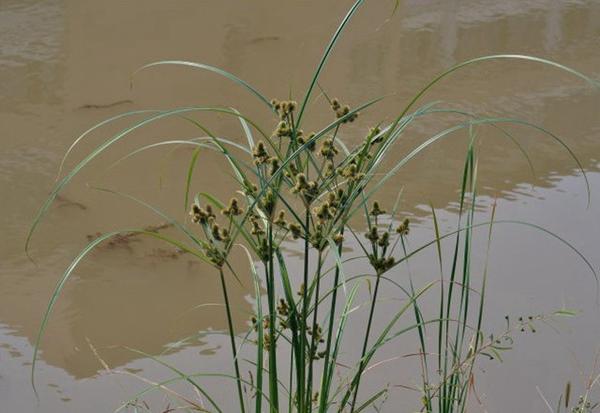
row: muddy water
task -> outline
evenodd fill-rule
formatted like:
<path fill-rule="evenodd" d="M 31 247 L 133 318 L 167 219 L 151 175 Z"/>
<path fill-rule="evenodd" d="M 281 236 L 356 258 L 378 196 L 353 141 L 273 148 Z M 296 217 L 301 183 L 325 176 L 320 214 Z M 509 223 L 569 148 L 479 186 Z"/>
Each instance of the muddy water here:
<path fill-rule="evenodd" d="M 61 157 L 76 136 L 95 123 L 126 110 L 196 105 L 232 105 L 270 130 L 269 115 L 247 93 L 214 75 L 176 68 L 153 69 L 137 74 L 130 89 L 130 74 L 142 64 L 161 59 L 195 60 L 221 66 L 251 83 L 268 96 L 298 96 L 307 83 L 323 47 L 350 3 L 309 1 L 279 2 L 138 1 L 0 0 L 0 123 L 2 127 L 0 158 L 0 412 L 71 412 L 112 410 L 142 386 L 130 377 L 105 374 L 89 346 L 91 342 L 109 365 L 157 380 L 166 374 L 149 360 L 120 346 L 129 346 L 151 354 L 168 353 L 168 359 L 190 371 L 219 371 L 228 358 L 227 343 L 217 332 L 225 328 L 218 280 L 210 270 L 185 255 L 144 239 L 128 238 L 99 249 L 87 258 L 63 292 L 44 337 L 37 376 L 41 401 L 36 401 L 29 384 L 29 362 L 40 318 L 57 279 L 73 257 L 94 234 L 120 228 L 160 225 L 161 219 L 124 198 L 94 190 L 92 186 L 112 188 L 144 199 L 174 216 L 184 218 L 183 184 L 190 151 L 184 148 L 152 150 L 109 168 L 115 161 L 137 147 L 160 140 L 195 136 L 196 132 L 180 121 L 166 121 L 137 132 L 96 161 L 62 194 L 32 242 L 33 264 L 23 253 L 24 238 L 34 213 L 52 186 Z M 587 74 L 599 76 L 600 3 L 592 1 L 404 1 L 392 18 L 393 1 L 367 2 L 351 23 L 322 76 L 324 90 L 354 105 L 387 94 L 386 101 L 364 114 L 343 133 L 347 142 L 359 141 L 367 126 L 392 118 L 424 83 L 443 69 L 468 58 L 491 53 L 528 53 L 566 63 Z M 592 189 L 592 206 L 586 210 L 585 184 L 572 159 L 552 140 L 522 126 L 508 128 L 530 154 L 534 174 L 518 149 L 497 131 L 482 128 L 480 179 L 483 197 L 480 220 L 487 218 L 492 200 L 497 199 L 499 216 L 537 223 L 571 240 L 598 268 L 600 122 L 598 115 L 600 97 L 579 80 L 533 63 L 499 63 L 468 68 L 429 91 L 422 101 L 442 100 L 441 105 L 497 116 L 525 117 L 561 135 L 587 169 Z M 550 239 L 524 228 L 497 228 L 490 263 L 489 328 L 501 327 L 505 314 L 536 314 L 566 307 L 581 311 L 577 318 L 521 339 L 502 365 L 482 364 L 474 410 L 543 412 L 546 408 L 538 392 L 555 401 L 567 380 L 579 391 L 594 368 L 600 335 L 593 279 L 575 255 Z M 435 206 L 447 230 L 455 218 L 457 187 L 466 144 L 465 134 L 457 134 L 409 163 L 379 197 L 389 206 L 403 187 L 402 213 L 416 216 L 410 243 L 415 246 L 431 238 L 430 202 Z M 390 396 L 382 411 L 411 411 L 417 397 L 403 386 L 419 385 L 411 360 L 400 356 L 415 351 L 414 342 L 387 349 L 383 356 L 395 359 L 372 371 L 364 392 L 390 383 Z M 195 190 L 211 189 L 224 199 L 230 194 L 231 178 L 221 162 L 205 154 L 194 178 Z M 399 144 L 395 155 L 401 156 L 453 120 L 433 115 L 412 128 Z M 250 290 L 231 281 L 237 326 L 243 327 L 251 309 Z M 434 255 L 426 253 L 411 262 L 410 274 L 421 284 L 436 278 Z M 90 136 L 65 163 L 71 167 L 99 142 L 127 124 L 118 123 Z M 222 116 L 203 116 L 199 119 L 222 135 L 242 140 L 239 124 Z M 315 127 L 331 117 L 316 103 L 306 124 Z M 162 396 L 149 400 L 154 412 L 170 403 Z M 246 264 L 240 256 L 233 265 L 242 270 Z M 398 298 L 391 291 L 385 299 L 393 304 Z"/>

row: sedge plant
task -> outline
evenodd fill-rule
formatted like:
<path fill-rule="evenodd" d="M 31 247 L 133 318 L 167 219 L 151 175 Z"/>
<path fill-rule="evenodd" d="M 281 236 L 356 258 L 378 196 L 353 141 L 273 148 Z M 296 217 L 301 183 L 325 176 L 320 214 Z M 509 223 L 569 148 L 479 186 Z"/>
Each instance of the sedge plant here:
<path fill-rule="evenodd" d="M 494 224 L 527 225 L 565 243 L 595 273 L 588 261 L 566 241 L 545 229 L 522 222 L 501 221 L 475 222 L 478 129 L 488 126 L 498 130 L 522 151 L 519 141 L 502 127 L 507 123 L 537 130 L 563 147 L 586 176 L 581 163 L 563 140 L 544 128 L 520 119 L 480 116 L 435 104 L 418 105 L 424 94 L 444 78 L 463 67 L 496 60 L 529 61 L 563 70 L 597 87 L 599 83 L 576 70 L 542 58 L 520 55 L 492 55 L 467 60 L 441 73 L 414 95 L 391 123 L 369 126 L 357 145 L 347 144 L 347 126 L 382 99 L 376 98 L 352 108 L 321 90 L 331 110 L 331 122 L 310 133 L 302 129 L 320 87 L 319 78 L 342 32 L 365 0 L 357 0 L 342 20 L 326 48 L 300 101 L 269 99 L 251 85 L 223 69 L 204 64 L 182 61 L 162 61 L 143 66 L 181 65 L 221 75 L 256 97 L 256 103 L 272 114 L 273 125 L 266 129 L 233 108 L 202 106 L 156 111 L 133 111 L 107 119 L 78 137 L 66 154 L 91 133 L 117 120 L 137 116 L 144 117 L 98 145 L 59 180 L 34 220 L 26 242 L 27 250 L 34 232 L 58 194 L 90 162 L 138 129 L 148 128 L 166 118 L 177 118 L 197 128 L 205 136 L 187 140 L 172 140 L 144 146 L 124 158 L 161 145 L 191 145 L 195 148 L 188 168 L 185 197 L 190 216 L 180 221 L 133 197 L 142 207 L 148 208 L 175 227 L 183 239 L 144 229 L 130 228 L 101 235 L 89 243 L 74 259 L 58 282 L 42 320 L 33 355 L 32 385 L 38 352 L 48 319 L 65 284 L 84 257 L 102 242 L 120 234 L 137 234 L 160 239 L 211 266 L 220 280 L 231 354 L 231 369 L 218 373 L 186 373 L 153 356 L 147 355 L 171 370 L 175 377 L 152 386 L 136 396 L 183 381 L 195 388 L 206 402 L 200 405 L 182 397 L 181 402 L 190 411 L 226 411 L 202 383 L 215 377 L 230 379 L 238 412 L 347 412 L 356 413 L 374 408 L 385 397 L 387 388 L 370 395 L 361 393 L 362 377 L 382 347 L 396 345 L 402 338 L 415 335 L 419 343 L 421 404 L 414 409 L 425 412 L 451 413 L 467 411 L 474 366 L 479 358 L 497 356 L 511 345 L 511 330 L 531 325 L 538 318 L 507 323 L 507 330 L 498 335 L 483 334 L 487 269 L 475 282 L 471 266 L 474 231 L 487 229 L 489 245 Z M 376 201 L 376 193 L 411 160 L 439 141 L 459 135 L 461 131 L 469 137 L 460 188 L 458 221 L 455 230 L 442 234 L 433 208 L 434 233 L 430 241 L 415 248 L 409 248 L 410 220 L 397 215 L 398 205 L 385 206 Z M 256 308 L 247 332 L 236 331 L 229 291 L 232 277 L 239 278 L 231 263 L 232 250 L 238 248 L 247 254 Z M 230 167 L 237 187 L 230 200 L 218 199 L 209 188 L 193 193 L 192 180 L 195 166 L 207 148 L 224 158 Z M 409 126 L 425 117 L 453 113 L 464 120 L 429 137 L 385 170 L 381 167 Z M 410 258 L 432 247 L 437 251 L 440 279 L 417 289 L 402 268 Z M 365 325 L 352 325 L 361 331 L 360 353 L 351 366 L 341 367 L 340 359 L 348 323 L 357 308 L 366 312 Z M 201 112 L 238 118 L 242 130 L 240 139 L 227 139 L 211 133 L 196 117 Z M 392 316 L 376 329 L 382 284 L 390 284 L 405 300 Z M 370 278 L 347 273 L 348 260 L 343 256 L 348 245 L 354 247 L 371 270 Z M 301 275 L 293 276 L 283 244 L 292 240 L 302 256 Z M 440 291 L 437 314 L 428 317 L 421 305 L 422 296 L 433 292 L 433 285 Z M 451 262 L 443 262 L 442 240 L 452 241 Z M 359 306 L 357 296 L 369 285 L 369 302 Z M 254 355 L 251 359 L 240 357 L 250 346 Z M 362 230 L 353 224 L 361 216 L 363 221 Z"/>

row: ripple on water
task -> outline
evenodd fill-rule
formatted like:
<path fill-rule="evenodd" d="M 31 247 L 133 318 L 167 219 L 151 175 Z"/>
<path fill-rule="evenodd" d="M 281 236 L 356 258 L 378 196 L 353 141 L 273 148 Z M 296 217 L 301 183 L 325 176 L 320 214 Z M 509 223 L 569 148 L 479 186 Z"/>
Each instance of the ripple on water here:
<path fill-rule="evenodd" d="M 60 48 L 60 36 L 63 25 L 59 24 L 63 17 L 60 2 L 55 0 L 41 2 L 30 0 L 7 0 L 0 9 L 0 37 L 2 41 L 0 45 L 0 66 L 22 66 L 30 62 L 43 61 L 56 61 Z"/>

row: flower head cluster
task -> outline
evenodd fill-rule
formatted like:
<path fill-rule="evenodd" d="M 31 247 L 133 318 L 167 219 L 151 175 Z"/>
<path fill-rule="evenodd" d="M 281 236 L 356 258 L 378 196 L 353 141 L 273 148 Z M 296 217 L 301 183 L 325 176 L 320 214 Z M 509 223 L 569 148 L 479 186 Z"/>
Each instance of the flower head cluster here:
<path fill-rule="evenodd" d="M 298 130 L 297 135 L 297 141 L 299 145 L 303 145 L 307 143 L 308 141 L 307 149 L 312 152 L 315 150 L 316 146 L 316 140 L 313 140 L 316 134 L 312 133 L 305 137 L 304 136 L 301 130 Z"/>
<path fill-rule="evenodd" d="M 377 217 L 386 213 L 387 212 L 383 209 L 381 209 L 378 201 L 374 201 L 373 204 L 372 208 L 369 213 L 372 216 Z"/>
<path fill-rule="evenodd" d="M 378 228 L 377 221 L 377 217 L 387 212 L 381 207 L 377 201 L 374 201 L 371 209 L 368 214 L 375 217 L 375 224 L 370 226 L 368 231 L 365 233 L 365 237 L 369 240 L 373 249 L 373 253 L 368 255 L 369 261 L 374 270 L 379 274 L 386 272 L 396 264 L 396 261 L 389 250 L 393 234 L 389 231 L 390 227 L 382 231 Z M 407 235 L 409 231 L 409 221 L 406 217 L 397 228 L 395 232 L 402 237 Z"/>
<path fill-rule="evenodd" d="M 287 137 L 291 137 L 293 132 L 291 127 L 289 126 L 288 122 L 282 120 L 278 125 L 277 129 L 275 131 L 275 136 L 279 137 L 280 138 Z"/>
<path fill-rule="evenodd" d="M 361 180 L 365 175 L 363 172 L 359 172 L 359 169 L 354 159 L 351 163 L 339 171 L 339 174 L 343 177 L 347 179 L 351 182 L 357 182 Z"/>
<path fill-rule="evenodd" d="M 294 112 L 297 107 L 297 102 L 293 101 L 279 101 L 276 99 L 272 99 L 271 104 L 282 120 L 286 118 L 286 117 Z"/>
<path fill-rule="evenodd" d="M 303 196 L 304 200 L 307 204 L 311 203 L 317 195 L 317 184 L 313 181 L 309 181 L 304 173 L 298 173 L 295 178 L 296 182 L 295 186 L 292 189 L 292 193 L 298 193 Z"/>
<path fill-rule="evenodd" d="M 253 153 L 254 162 L 256 166 L 268 163 L 271 159 L 269 154 L 266 149 L 264 142 L 261 141 L 260 140 L 254 148 Z"/>
<path fill-rule="evenodd" d="M 239 208 L 238 200 L 235 198 L 231 198 L 230 202 L 228 207 L 221 210 L 221 214 L 222 214 L 229 217 L 237 216 L 243 214 L 244 210 L 240 207 Z"/>
<path fill-rule="evenodd" d="M 328 138 L 324 140 L 320 149 L 320 155 L 327 159 L 331 161 L 337 155 L 339 151 L 338 150 L 334 145 L 333 139 L 329 138 Z"/>
<path fill-rule="evenodd" d="M 394 266 L 396 262 L 395 258 L 391 256 L 385 257 L 375 257 L 374 255 L 370 254 L 368 257 L 371 265 L 375 270 L 377 274 L 383 274 Z"/>
<path fill-rule="evenodd" d="M 397 227 L 396 232 L 402 236 L 405 236 L 409 234 L 409 219 L 407 218 L 405 218 L 401 224 Z"/>
<path fill-rule="evenodd" d="M 212 206 L 207 204 L 203 210 L 198 204 L 193 204 L 189 214 L 192 218 L 192 222 L 202 224 L 207 224 L 216 218 L 216 217 L 213 211 Z"/>
<path fill-rule="evenodd" d="M 350 107 L 347 105 L 342 106 L 337 98 L 333 98 L 331 102 L 331 108 L 335 111 L 337 119 L 347 116 L 350 112 Z M 349 116 L 342 121 L 342 123 L 354 122 L 358 116 L 359 112 L 355 112 Z"/>

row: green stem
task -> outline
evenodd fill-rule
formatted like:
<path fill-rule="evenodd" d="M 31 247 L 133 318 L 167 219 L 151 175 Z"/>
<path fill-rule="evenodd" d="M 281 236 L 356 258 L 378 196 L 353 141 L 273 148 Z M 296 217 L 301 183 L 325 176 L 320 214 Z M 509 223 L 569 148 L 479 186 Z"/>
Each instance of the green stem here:
<path fill-rule="evenodd" d="M 318 307 L 320 298 L 319 294 L 320 290 L 320 283 L 322 264 L 322 251 L 319 251 L 316 278 L 316 287 L 315 291 L 313 315 L 312 330 L 311 343 L 309 353 L 309 365 L 306 396 L 306 410 L 310 413 L 312 410 L 312 392 L 313 370 L 313 365 L 314 361 L 313 357 L 316 353 L 316 347 L 317 343 L 315 339 L 317 327 Z"/>
<path fill-rule="evenodd" d="M 245 407 L 241 383 L 241 377 L 239 369 L 239 365 L 237 355 L 237 351 L 235 342 L 235 338 L 233 326 L 231 310 L 228 295 L 227 288 L 224 275 L 222 268 L 220 268 L 219 271 L 221 281 L 227 316 L 230 340 L 233 357 L 235 372 L 237 381 L 237 385 L 239 401 L 241 413 L 245 413 Z"/>
<path fill-rule="evenodd" d="M 309 235 L 308 230 L 310 222 L 310 213 L 309 206 L 306 207 L 305 224 L 304 263 L 302 295 L 302 316 L 300 322 L 300 353 L 301 362 L 299 365 L 302 369 L 300 373 L 301 380 L 298 384 L 298 393 L 297 397 L 298 403 L 298 411 L 304 413 L 305 378 L 306 352 L 306 323 L 308 308 L 307 295 L 309 260 Z"/>
<path fill-rule="evenodd" d="M 364 362 L 364 356 L 365 356 L 371 329 L 374 312 L 377 300 L 378 290 L 381 278 L 380 274 L 378 272 L 370 310 L 369 317 L 361 354 L 361 359 L 358 372 L 357 373 L 354 380 L 354 393 L 350 412 L 353 413 L 355 409 L 355 406 L 360 384 L 362 373 L 365 367 Z M 342 408 L 345 404 L 345 402 L 342 402 Z M 348 390 L 352 391 L 352 388 Z"/>
<path fill-rule="evenodd" d="M 269 252 L 268 269 L 266 266 L 269 291 L 269 339 L 269 395 L 271 400 L 270 409 L 272 413 L 279 413 L 278 394 L 277 354 L 276 339 L 276 329 L 275 331 L 277 316 L 275 306 L 275 291 L 274 276 L 273 253 L 273 237 L 272 224 L 268 225 L 268 244 Z"/>
<path fill-rule="evenodd" d="M 326 413 L 325 411 L 327 404 L 329 390 L 330 376 L 334 366 L 329 367 L 329 362 L 331 345 L 333 333 L 333 329 L 337 297 L 338 286 L 340 271 L 339 267 L 336 265 L 333 284 L 333 289 L 329 320 L 326 344 L 324 364 L 321 389 L 320 392 L 319 413 Z M 341 254 L 342 248 L 342 243 L 340 243 L 338 247 L 338 254 Z M 343 235 L 343 227 L 340 233 Z"/>

